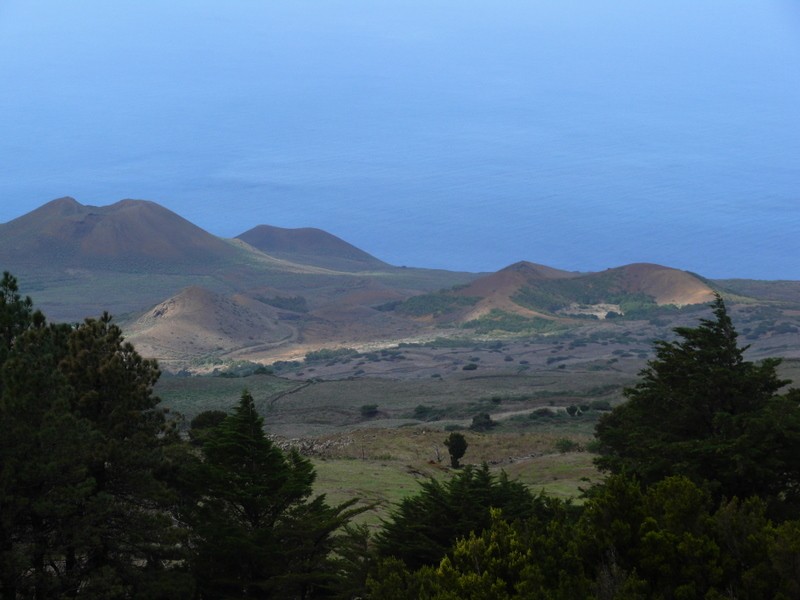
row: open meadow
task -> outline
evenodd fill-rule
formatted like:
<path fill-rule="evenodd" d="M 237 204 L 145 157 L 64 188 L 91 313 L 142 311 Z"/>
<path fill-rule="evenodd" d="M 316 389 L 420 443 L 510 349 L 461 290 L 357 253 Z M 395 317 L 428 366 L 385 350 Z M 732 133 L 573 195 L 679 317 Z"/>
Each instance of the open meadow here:
<path fill-rule="evenodd" d="M 206 410 L 231 410 L 246 388 L 252 395 L 271 438 L 283 448 L 295 447 L 311 458 L 317 471 L 316 490 L 337 503 L 355 497 L 372 506 L 359 520 L 376 525 L 392 505 L 418 489 L 418 483 L 428 477 L 448 477 L 453 473 L 444 441 L 450 431 L 462 431 L 469 445 L 462 464 L 488 464 L 492 471 L 517 478 L 535 490 L 580 502 L 580 490 L 602 476 L 593 465 L 592 445 L 595 424 L 603 413 L 623 400 L 623 388 L 635 383 L 651 352 L 654 331 L 644 329 L 635 334 L 564 336 L 549 339 L 452 342 L 405 345 L 375 350 L 311 353 L 307 360 L 274 365 L 274 373 L 218 372 L 216 376 L 190 377 L 163 376 L 155 389 L 166 407 L 182 416 L 187 429 L 192 418 Z M 800 381 L 800 359 L 786 359 L 780 369 L 781 376 Z M 488 415 L 490 426 L 475 428 L 473 419 Z"/>

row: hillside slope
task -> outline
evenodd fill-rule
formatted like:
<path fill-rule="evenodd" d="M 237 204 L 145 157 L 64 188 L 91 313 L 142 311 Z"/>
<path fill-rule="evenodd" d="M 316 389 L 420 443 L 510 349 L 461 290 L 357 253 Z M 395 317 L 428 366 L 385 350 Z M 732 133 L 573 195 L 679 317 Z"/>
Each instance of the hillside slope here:
<path fill-rule="evenodd" d="M 236 237 L 268 255 L 301 263 L 342 271 L 353 272 L 385 268 L 389 265 L 339 238 L 323 230 L 312 228 L 287 229 L 268 225 L 259 225 Z"/>
<path fill-rule="evenodd" d="M 682 306 L 705 303 L 713 299 L 714 289 L 701 279 L 690 273 L 658 265 L 641 263 L 628 265 L 596 273 L 572 273 L 522 261 L 476 280 L 464 286 L 412 298 L 396 307 L 397 312 L 419 319 L 442 324 L 468 324 L 480 319 L 490 318 L 494 322 L 505 321 L 505 327 L 523 327 L 521 320 L 530 319 L 560 321 L 568 317 L 596 317 L 601 319 L 611 312 L 621 315 L 666 305 Z M 538 328 L 548 327 L 540 322 Z"/>
<path fill-rule="evenodd" d="M 182 290 L 179 294 L 160 303 L 126 326 L 127 337 L 143 355 L 157 358 L 168 365 L 174 361 L 200 363 L 235 349 L 272 347 L 287 343 L 296 339 L 298 331 L 288 322 L 279 321 L 279 310 L 263 303 L 240 295 L 225 296 L 197 286 L 193 286 Z"/>
<path fill-rule="evenodd" d="M 239 254 L 235 248 L 158 204 L 140 200 L 123 200 L 108 206 L 86 206 L 69 197 L 52 201 L 29 213 L 0 226 L 0 262 L 8 264 L 36 264 L 77 268 L 110 268 L 121 271 L 168 271 L 180 267 L 182 272 L 208 269 L 209 265 L 233 259 Z"/>

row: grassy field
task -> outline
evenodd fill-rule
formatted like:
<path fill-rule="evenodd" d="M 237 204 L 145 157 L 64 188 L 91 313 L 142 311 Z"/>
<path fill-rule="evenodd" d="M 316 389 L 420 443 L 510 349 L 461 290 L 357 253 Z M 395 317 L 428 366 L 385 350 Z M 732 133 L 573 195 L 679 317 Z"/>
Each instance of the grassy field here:
<path fill-rule="evenodd" d="M 451 430 L 460 429 L 470 445 L 461 464 L 488 464 L 495 473 L 503 471 L 538 490 L 562 497 L 576 498 L 589 481 L 600 477 L 592 465 L 592 455 L 584 449 L 592 442 L 594 424 L 601 413 L 593 410 L 570 418 L 564 407 L 602 400 L 615 404 L 628 377 L 617 372 L 602 372 L 590 379 L 558 368 L 546 372 L 468 376 L 460 373 L 450 378 L 397 380 L 384 378 L 298 381 L 258 374 L 241 378 L 213 377 L 163 377 L 156 391 L 173 413 L 181 413 L 186 423 L 201 411 L 213 409 L 231 410 L 245 388 L 253 395 L 265 421 L 267 431 L 282 448 L 295 447 L 313 460 L 317 472 L 316 493 L 325 493 L 333 503 L 356 498 L 373 507 L 358 520 L 376 526 L 399 500 L 418 489 L 419 482 L 429 477 L 450 477 L 449 456 L 443 442 Z M 474 415 L 488 413 L 496 424 L 489 432 L 478 433 L 468 429 Z M 570 440 L 576 451 L 562 453 L 558 448 L 559 440 Z M 376 414 L 364 417 L 363 406 L 377 404 Z M 530 417 L 536 409 L 545 409 L 546 416 Z M 420 405 L 432 409 L 420 412 Z"/>
<path fill-rule="evenodd" d="M 343 436 L 322 438 L 318 441 L 319 454 L 313 459 L 317 472 L 316 491 L 327 495 L 332 502 L 341 502 L 354 497 L 373 507 L 359 519 L 374 526 L 387 516 L 393 505 L 419 489 L 419 483 L 429 477 L 446 478 L 456 472 L 449 467 L 449 457 L 443 443 L 448 434 L 440 429 L 420 428 L 359 430 Z M 466 431 L 468 446 L 462 465 L 487 463 L 495 474 L 505 471 L 509 477 L 520 480 L 536 492 L 541 490 L 550 495 L 563 498 L 578 498 L 581 488 L 601 477 L 592 464 L 593 455 L 583 450 L 563 453 L 556 448 L 556 442 L 566 438 L 574 441 L 581 449 L 592 439 L 586 435 L 531 432 L 482 434 Z"/>
<path fill-rule="evenodd" d="M 155 389 L 171 412 L 182 414 L 186 424 L 198 413 L 212 409 L 231 410 L 245 388 L 252 394 L 264 419 L 267 431 L 282 448 L 295 447 L 311 458 L 317 471 L 316 493 L 325 493 L 333 503 L 356 498 L 373 507 L 358 519 L 376 527 L 398 501 L 418 490 L 419 482 L 429 477 L 452 477 L 447 450 L 443 443 L 450 430 L 461 430 L 469 445 L 462 464 L 488 464 L 494 473 L 504 472 L 530 486 L 532 490 L 579 501 L 580 490 L 601 477 L 593 465 L 591 451 L 594 427 L 603 411 L 591 409 L 570 417 L 565 409 L 571 405 L 587 407 L 593 403 L 614 405 L 622 400 L 622 387 L 632 384 L 645 361 L 637 355 L 623 356 L 609 366 L 609 359 L 551 361 L 537 359 L 532 348 L 516 349 L 516 355 L 530 358 L 530 370 L 502 369 L 504 353 L 471 348 L 438 350 L 466 354 L 483 366 L 476 373 L 456 369 L 436 378 L 359 377 L 327 380 L 254 375 L 247 377 L 163 377 Z M 800 359 L 786 359 L 779 370 L 781 376 L 800 383 Z M 484 433 L 468 430 L 474 415 L 488 413 L 496 426 Z M 566 440 L 573 451 L 562 452 Z M 376 405 L 375 411 L 363 411 L 367 405 Z M 423 350 L 412 348 L 409 355 Z"/>

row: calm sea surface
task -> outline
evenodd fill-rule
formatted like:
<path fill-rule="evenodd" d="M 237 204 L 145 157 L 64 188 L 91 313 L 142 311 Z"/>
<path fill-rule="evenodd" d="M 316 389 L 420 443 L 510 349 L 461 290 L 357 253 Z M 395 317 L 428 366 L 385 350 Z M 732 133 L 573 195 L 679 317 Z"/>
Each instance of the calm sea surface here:
<path fill-rule="evenodd" d="M 219 236 L 234 236 L 258 224 L 322 227 L 390 263 L 475 271 L 496 270 L 520 259 L 572 270 L 596 270 L 633 262 L 656 262 L 712 276 L 800 280 L 800 4 L 794 0 L 746 2 L 715 0 L 512 1 L 506 2 L 435 1 L 185 0 L 128 2 L 37 0 L 0 1 L 0 222 L 8 221 L 54 198 L 70 194 L 85 204 L 106 204 L 128 197 L 155 200 Z"/>

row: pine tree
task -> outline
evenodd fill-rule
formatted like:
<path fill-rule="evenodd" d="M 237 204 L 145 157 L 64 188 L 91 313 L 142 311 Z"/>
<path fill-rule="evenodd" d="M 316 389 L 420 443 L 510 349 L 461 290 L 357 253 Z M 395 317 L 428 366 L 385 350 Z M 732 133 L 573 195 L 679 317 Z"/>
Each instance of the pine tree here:
<path fill-rule="evenodd" d="M 245 391 L 233 413 L 207 435 L 202 450 L 204 460 L 195 476 L 197 500 L 186 516 L 194 530 L 194 568 L 202 598 L 308 598 L 335 578 L 330 555 L 336 545 L 332 533 L 342 526 L 359 510 L 351 509 L 352 502 L 332 507 L 327 505 L 323 496 L 310 499 L 315 474 L 311 463 L 294 450 L 284 453 L 267 438 L 263 429 L 263 419 L 258 415 L 252 395 Z"/>
<path fill-rule="evenodd" d="M 151 389 L 159 373 L 154 362 L 143 360 L 123 338 L 108 316 L 76 326 L 45 324 L 40 312 L 33 312 L 31 301 L 20 299 L 6 282 L 5 301 L 0 308 L 6 332 L 14 332 L 4 343 L 0 368 L 0 595 L 5 598 L 36 597 L 126 598 L 131 596 L 181 598 L 191 591 L 191 583 L 175 569 L 181 558 L 181 535 L 170 517 L 171 494 L 159 475 L 164 467 L 163 446 L 173 440 Z"/>
<path fill-rule="evenodd" d="M 602 418 L 596 429 L 602 455 L 597 461 L 599 468 L 615 473 L 626 473 L 637 477 L 647 485 L 671 475 L 685 475 L 697 483 L 708 485 L 716 498 L 737 496 L 741 498 L 759 494 L 781 504 L 796 502 L 800 493 L 800 465 L 792 456 L 800 456 L 800 410 L 792 392 L 783 397 L 776 394 L 788 382 L 777 377 L 778 359 L 767 359 L 758 364 L 744 360 L 745 348 L 737 346 L 737 335 L 721 296 L 712 305 L 715 319 L 702 319 L 698 327 L 676 327 L 677 341 L 655 343 L 656 356 L 642 373 L 640 382 L 624 391 L 627 401 Z"/>
<path fill-rule="evenodd" d="M 69 555 L 70 569 L 81 578 L 83 587 L 100 597 L 125 596 L 144 593 L 153 594 L 160 585 L 180 577 L 168 568 L 182 558 L 180 530 L 173 526 L 170 510 L 175 497 L 160 475 L 165 466 L 164 447 L 175 441 L 152 389 L 160 375 L 155 361 L 143 359 L 124 338 L 107 313 L 99 319 L 89 319 L 72 330 L 67 341 L 67 352 L 58 366 L 69 387 L 71 412 L 91 427 L 93 435 L 85 441 L 88 453 L 87 474 L 94 486 L 91 497 L 79 510 L 82 520 Z"/>
<path fill-rule="evenodd" d="M 0 553 L 0 588 L 5 598 L 24 597 L 56 597 L 77 584 L 49 566 L 63 558 L 68 541 L 70 527 L 66 526 L 73 513 L 73 507 L 86 501 L 93 485 L 87 478 L 85 463 L 87 457 L 85 441 L 91 438 L 91 430 L 71 413 L 63 377 L 56 368 L 68 327 L 42 326 L 22 332 L 14 338 L 13 346 L 0 370 L 1 393 L 0 398 L 0 537 L 3 547 Z"/>

